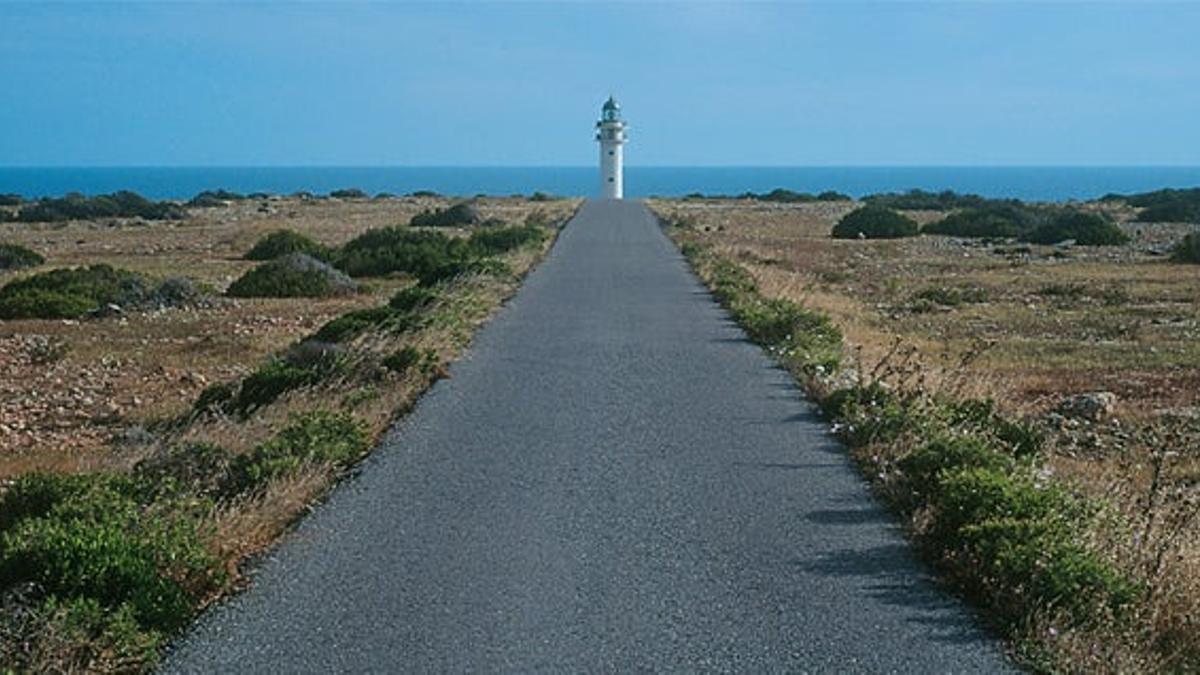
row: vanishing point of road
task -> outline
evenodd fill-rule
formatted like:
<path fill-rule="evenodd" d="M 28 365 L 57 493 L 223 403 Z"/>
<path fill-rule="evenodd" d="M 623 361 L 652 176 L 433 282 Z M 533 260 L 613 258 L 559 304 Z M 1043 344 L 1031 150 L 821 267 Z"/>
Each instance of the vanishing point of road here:
<path fill-rule="evenodd" d="M 1009 670 L 1000 648 L 965 607 L 937 587 L 909 551 L 893 519 L 878 506 L 800 390 L 715 305 L 644 206 L 627 200 L 587 202 L 513 300 L 480 332 L 470 352 L 387 437 L 354 478 L 344 483 L 259 566 L 249 590 L 207 614 L 167 660 L 169 672 L 585 672 L 606 671 L 984 672 Z"/>

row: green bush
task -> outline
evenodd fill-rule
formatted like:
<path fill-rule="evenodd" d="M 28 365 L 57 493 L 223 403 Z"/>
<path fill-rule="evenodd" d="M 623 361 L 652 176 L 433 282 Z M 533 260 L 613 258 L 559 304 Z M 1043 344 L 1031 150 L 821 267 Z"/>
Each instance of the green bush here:
<path fill-rule="evenodd" d="M 274 259 L 248 271 L 232 283 L 225 293 L 232 297 L 325 297 L 352 293 L 358 290 L 358 285 L 343 273 L 329 265 L 303 253 L 290 253 L 282 257 Z"/>
<path fill-rule="evenodd" d="M 918 234 L 919 228 L 916 222 L 909 218 L 884 207 L 868 205 L 851 212 L 842 218 L 833 228 L 832 237 L 843 239 L 854 239 L 862 237 L 869 239 L 887 239 L 914 236 Z"/>
<path fill-rule="evenodd" d="M 20 495 L 15 506 L 6 494 L 0 511 L 20 513 L 0 534 L 0 587 L 29 582 L 38 583 L 48 594 L 62 598 L 89 598 L 110 609 L 126 606 L 141 626 L 171 631 L 185 624 L 198 600 L 221 581 L 221 569 L 205 548 L 196 523 L 187 509 L 159 509 L 134 497 L 130 479 L 101 474 L 79 477 L 34 475 L 18 478 L 12 489 Z M 25 482 L 37 484 L 27 488 Z"/>
<path fill-rule="evenodd" d="M 1138 216 L 1140 222 L 1200 222 L 1200 187 L 1190 189 L 1164 189 L 1151 192 L 1129 195 L 1110 194 L 1101 199 L 1106 200 L 1124 200 L 1131 206 L 1145 208 Z"/>
<path fill-rule="evenodd" d="M 497 255 L 523 246 L 540 243 L 544 240 L 546 235 L 545 230 L 540 227 L 529 225 L 501 227 L 477 230 L 468 238 L 468 243 L 479 255 L 486 256 Z"/>
<path fill-rule="evenodd" d="M 973 436 L 945 436 L 932 441 L 918 448 L 900 461 L 899 466 L 914 491 L 923 492 L 935 485 L 940 475 L 944 472 L 979 468 L 1003 472 L 1012 471 L 1014 464 L 1013 459 L 995 450 L 986 439 Z"/>
<path fill-rule="evenodd" d="M 94 309 L 110 304 L 125 305 L 143 302 L 150 292 L 150 286 L 145 278 L 135 273 L 117 269 L 102 264 L 83 268 L 53 270 L 10 282 L 0 289 L 0 319 L 40 318 L 79 318 Z"/>
<path fill-rule="evenodd" d="M 948 190 L 936 193 L 917 189 L 904 193 L 891 193 L 870 195 L 863 198 L 863 201 L 869 204 L 899 210 L 948 210 L 962 208 L 976 208 L 1000 204 L 1019 205 L 1018 200 L 992 200 L 973 194 L 961 194 Z"/>
<path fill-rule="evenodd" d="M 500 277 L 511 275 L 512 271 L 510 267 L 502 261 L 494 258 L 466 258 L 445 263 L 425 273 L 418 275 L 418 282 L 424 286 L 429 286 L 461 276 L 479 274 Z"/>
<path fill-rule="evenodd" d="M 842 339 L 841 333 L 827 316 L 806 309 L 786 299 L 772 299 L 762 300 L 755 297 L 743 299 L 733 305 L 733 310 L 739 323 L 753 341 L 771 348 L 780 357 L 804 368 L 820 368 L 826 371 L 834 371 L 840 363 Z"/>
<path fill-rule="evenodd" d="M 213 412 L 227 412 L 226 407 L 235 397 L 237 393 L 237 386 L 233 383 L 215 383 L 202 390 L 193 405 L 193 410 L 198 413 Z"/>
<path fill-rule="evenodd" d="M 1017 203 L 1000 202 L 977 207 L 970 207 L 951 214 L 944 219 L 927 224 L 922 229 L 923 233 L 972 238 L 1020 238 L 1035 228 L 1045 220 L 1044 214 L 1039 210 Z"/>
<path fill-rule="evenodd" d="M 1040 608 L 1056 607 L 1068 610 L 1076 622 L 1085 623 L 1095 618 L 1097 607 L 1117 611 L 1137 598 L 1139 591 L 1137 585 L 1079 544 L 1077 526 L 1089 517 L 1085 504 L 1059 487 L 1038 485 L 1026 475 L 987 467 L 972 467 L 942 472 L 937 479 L 935 520 L 930 532 L 930 541 L 951 555 L 966 556 L 977 571 L 975 593 L 993 598 L 990 604 L 1007 619 L 1017 620 Z"/>
<path fill-rule="evenodd" d="M 228 202 L 241 201 L 247 198 L 243 195 L 225 190 L 223 189 L 212 191 L 203 191 L 199 193 L 187 202 L 187 206 L 195 208 L 207 208 L 223 206 Z"/>
<path fill-rule="evenodd" d="M 0 193 L 0 206 L 19 206 L 24 203 L 23 197 L 19 194 L 7 193 Z"/>
<path fill-rule="evenodd" d="M 1113 223 L 1100 215 L 1072 210 L 1065 210 L 1052 217 L 1050 221 L 1039 226 L 1024 236 L 1023 239 L 1032 243 L 1051 244 L 1072 240 L 1081 245 L 1119 245 L 1129 241 L 1129 236 Z"/>
<path fill-rule="evenodd" d="M 330 192 L 331 197 L 343 199 L 366 199 L 369 195 L 361 189 L 355 188 L 345 188 Z"/>
<path fill-rule="evenodd" d="M 348 414 L 325 411 L 316 411 L 294 417 L 291 423 L 272 438 L 249 453 L 238 458 L 231 469 L 232 491 L 239 492 L 256 488 L 275 478 L 291 473 L 307 464 L 328 463 L 344 466 L 359 458 L 369 450 L 369 438 L 363 425 Z"/>
<path fill-rule="evenodd" d="M 243 257 L 245 260 L 268 261 L 292 253 L 303 253 L 319 260 L 329 260 L 332 255 L 331 251 L 323 245 L 295 231 L 285 229 L 273 232 L 260 239 Z"/>
<path fill-rule="evenodd" d="M 140 627 L 128 603 L 115 608 L 105 607 L 93 598 L 79 597 L 60 598 L 50 595 L 22 608 L 24 616 L 14 617 L 19 623 L 16 633 L 11 625 L 0 627 L 0 663 L 18 673 L 47 672 L 136 672 L 155 664 L 163 637 L 162 632 Z"/>
<path fill-rule="evenodd" d="M 1137 220 L 1141 222 L 1159 222 L 1200 223 L 1200 201 L 1195 202 L 1179 202 L 1167 203 L 1148 207 L 1139 213 Z"/>
<path fill-rule="evenodd" d="M 244 416 L 260 408 L 270 404 L 284 394 L 295 389 L 315 384 L 321 380 L 323 374 L 316 370 L 299 367 L 280 359 L 272 358 L 243 380 L 237 394 L 229 404 L 230 410 Z"/>
<path fill-rule="evenodd" d="M 414 230 L 403 227 L 387 227 L 370 230 L 346 243 L 335 255 L 335 265 L 351 276 L 380 276 L 395 273 L 405 273 L 417 277 L 430 274 L 434 270 L 449 263 L 472 257 L 472 250 L 465 240 L 449 237 L 439 232 L 424 230 Z"/>
<path fill-rule="evenodd" d="M 88 197 L 75 193 L 68 194 L 61 198 L 44 198 L 21 208 L 16 219 L 23 222 L 44 222 L 121 217 L 138 217 L 148 220 L 183 219 L 188 215 L 182 207 L 170 202 L 154 202 L 128 190 L 111 194 Z"/>
<path fill-rule="evenodd" d="M 45 260 L 43 256 L 25 247 L 14 244 L 0 244 L 0 270 L 12 270 L 33 267 L 43 264 Z"/>
<path fill-rule="evenodd" d="M 406 346 L 384 358 L 382 363 L 384 367 L 398 373 L 403 373 L 411 368 L 419 365 L 426 361 L 428 354 L 412 346 Z"/>
<path fill-rule="evenodd" d="M 428 287 L 416 285 L 404 289 L 396 293 L 390 300 L 388 306 L 397 311 L 404 312 L 415 312 L 423 309 L 437 300 L 438 294 L 436 290 Z"/>
<path fill-rule="evenodd" d="M 447 208 L 423 212 L 413 216 L 408 224 L 413 227 L 461 227 L 478 224 L 482 219 L 475 206 L 467 202 L 460 202 Z"/>
<path fill-rule="evenodd" d="M 1200 233 L 1193 232 L 1186 235 L 1173 249 L 1171 258 L 1173 262 L 1184 263 L 1200 263 Z"/>
<path fill-rule="evenodd" d="M 326 323 L 315 333 L 307 339 L 331 343 L 343 343 L 353 339 L 369 330 L 378 329 L 387 329 L 399 332 L 408 326 L 408 319 L 404 313 L 396 310 L 389 306 L 383 306 L 349 312 Z"/>
<path fill-rule="evenodd" d="M 946 424 L 953 429 L 970 430 L 1000 444 L 1002 448 L 1017 458 L 1029 458 L 1037 454 L 1045 444 L 1045 435 L 1035 424 L 1012 421 L 996 412 L 994 402 L 990 400 L 965 399 L 947 404 L 943 408 Z"/>

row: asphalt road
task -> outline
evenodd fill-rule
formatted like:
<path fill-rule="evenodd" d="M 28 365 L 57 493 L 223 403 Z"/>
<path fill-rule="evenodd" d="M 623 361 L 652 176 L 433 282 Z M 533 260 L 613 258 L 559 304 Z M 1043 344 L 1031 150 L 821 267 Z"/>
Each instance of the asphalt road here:
<path fill-rule="evenodd" d="M 473 348 L 386 439 L 381 448 L 261 565 L 250 590 L 207 614 L 171 656 L 165 669 L 170 672 L 629 671 L 975 672 L 1008 670 L 1000 649 L 967 610 L 933 584 L 800 392 L 716 307 L 641 203 L 602 201 L 587 203 L 513 301 L 480 333 Z"/>

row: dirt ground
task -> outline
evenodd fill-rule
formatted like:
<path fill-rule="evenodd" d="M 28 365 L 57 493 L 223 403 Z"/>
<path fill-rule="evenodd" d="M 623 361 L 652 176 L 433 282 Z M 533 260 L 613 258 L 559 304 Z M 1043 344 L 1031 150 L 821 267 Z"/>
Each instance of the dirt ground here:
<path fill-rule="evenodd" d="M 104 263 L 159 277 L 187 276 L 213 292 L 212 299 L 200 307 L 129 313 L 115 317 L 78 321 L 52 320 L 0 321 L 0 480 L 33 469 L 76 471 L 100 468 L 113 461 L 113 454 L 101 450 L 136 441 L 139 428 L 184 412 L 207 385 L 246 374 L 271 354 L 331 319 L 350 310 L 381 305 L 404 280 L 370 279 L 367 293 L 326 299 L 232 299 L 219 296 L 226 286 L 256 263 L 240 258 L 260 237 L 279 229 L 293 229 L 328 245 L 338 245 L 371 228 L 407 223 L 413 214 L 450 203 L 439 198 L 337 199 L 276 198 L 233 202 L 223 207 L 191 209 L 189 219 L 177 222 L 109 221 L 36 224 L 0 223 L 0 242 L 21 244 L 46 256 L 46 264 L 36 269 L 0 273 L 0 283 L 53 268 Z M 479 199 L 482 216 L 519 224 L 535 210 L 554 220 L 569 214 L 577 204 L 572 201 L 533 202 L 514 198 Z"/>

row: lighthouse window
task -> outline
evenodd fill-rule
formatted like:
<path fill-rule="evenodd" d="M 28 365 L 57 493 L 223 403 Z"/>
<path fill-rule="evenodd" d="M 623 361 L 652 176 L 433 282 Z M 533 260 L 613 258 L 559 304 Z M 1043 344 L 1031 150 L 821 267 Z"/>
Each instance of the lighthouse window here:
<path fill-rule="evenodd" d="M 611 150 L 607 152 L 609 156 L 613 156 L 614 155 L 614 151 Z"/>
<path fill-rule="evenodd" d="M 607 179 L 609 183 L 614 182 L 614 178 L 612 177 L 610 177 Z"/>

